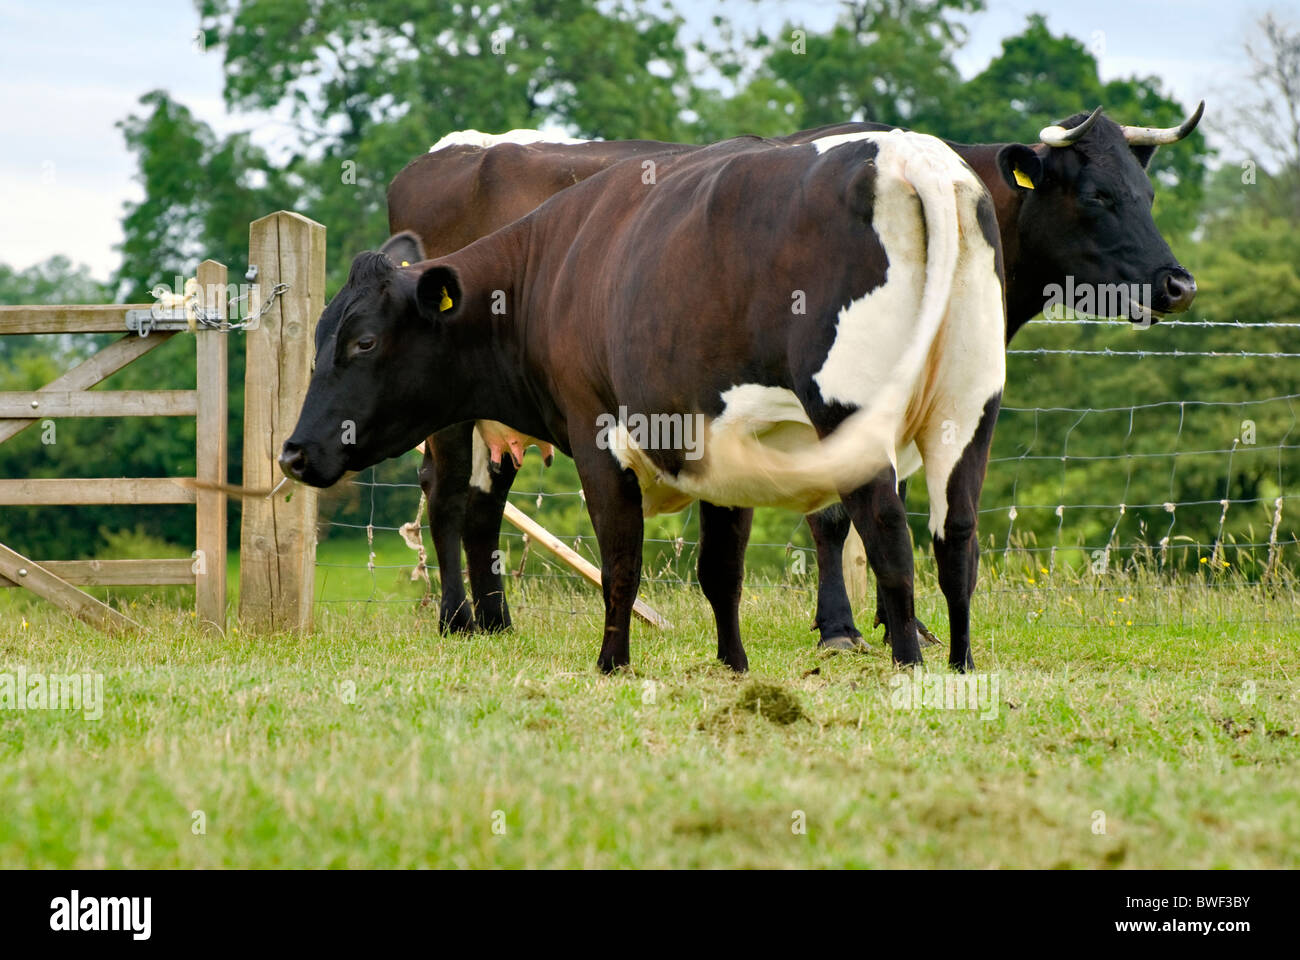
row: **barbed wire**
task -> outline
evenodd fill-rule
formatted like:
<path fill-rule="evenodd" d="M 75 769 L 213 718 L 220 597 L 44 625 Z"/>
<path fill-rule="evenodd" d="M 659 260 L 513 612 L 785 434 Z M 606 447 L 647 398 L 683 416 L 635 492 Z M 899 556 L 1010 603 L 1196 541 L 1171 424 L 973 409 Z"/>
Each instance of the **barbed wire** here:
<path fill-rule="evenodd" d="M 1128 320 L 1076 317 L 1065 319 L 1053 319 L 1039 318 L 1028 321 L 1024 326 L 1035 326 L 1058 327 L 1064 325 L 1118 327 L 1135 330 L 1147 330 L 1154 329 L 1174 331 L 1185 328 L 1213 328 L 1234 329 L 1273 328 L 1300 329 L 1300 322 L 1274 321 L 1224 321 L 1202 320 L 1180 320 L 1164 322 L 1158 325 L 1140 325 Z"/>
<path fill-rule="evenodd" d="M 1176 350 L 1168 351 L 1146 350 L 1087 349 L 1069 348 L 1030 348 L 1028 349 L 1007 349 L 1007 355 L 1040 355 L 1045 356 L 1056 355 L 1122 357 L 1136 357 L 1140 358 L 1155 357 L 1190 358 L 1196 357 L 1209 358 L 1300 358 L 1300 353 L 1286 352 L 1212 351 L 1190 351 Z"/>

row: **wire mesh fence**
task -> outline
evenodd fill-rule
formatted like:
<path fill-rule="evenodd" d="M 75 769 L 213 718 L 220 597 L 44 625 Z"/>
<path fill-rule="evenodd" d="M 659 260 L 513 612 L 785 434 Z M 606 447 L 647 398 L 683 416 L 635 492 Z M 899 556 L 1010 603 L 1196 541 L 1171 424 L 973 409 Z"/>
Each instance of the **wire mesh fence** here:
<path fill-rule="evenodd" d="M 1300 324 L 1216 322 L 1203 318 L 1134 330 L 1127 321 L 1076 319 L 1031 322 L 1008 351 L 1007 382 L 979 513 L 983 592 L 1019 593 L 1029 602 L 1046 594 L 1069 606 L 1068 597 L 1142 596 L 1154 622 L 1175 622 L 1188 614 L 1177 598 L 1243 584 L 1292 594 L 1300 552 L 1291 513 L 1300 494 L 1295 482 L 1300 464 L 1300 393 L 1295 392 Z M 407 602 L 437 594 L 436 564 L 423 568 L 401 528 L 415 517 L 421 491 L 414 478 L 419 462 L 415 454 L 372 469 L 352 480 L 344 495 L 323 504 L 319 571 L 321 603 Z M 525 459 L 510 500 L 595 564 L 600 557 L 575 472 L 567 460 L 546 471 L 535 453 Z M 759 510 L 747 555 L 747 589 L 811 591 L 816 567 L 807 526 L 797 514 Z M 693 586 L 698 535 L 696 510 L 647 521 L 644 578 L 650 584 Z M 526 537 L 507 526 L 501 534 L 506 567 L 516 585 L 578 582 L 580 578 L 531 547 Z M 937 600 L 927 529 L 928 496 L 919 473 L 908 488 L 909 513 L 918 549 L 918 603 Z M 1249 611 L 1235 610 L 1233 622 L 1253 622 Z M 1272 605 L 1259 622 L 1278 622 Z"/>

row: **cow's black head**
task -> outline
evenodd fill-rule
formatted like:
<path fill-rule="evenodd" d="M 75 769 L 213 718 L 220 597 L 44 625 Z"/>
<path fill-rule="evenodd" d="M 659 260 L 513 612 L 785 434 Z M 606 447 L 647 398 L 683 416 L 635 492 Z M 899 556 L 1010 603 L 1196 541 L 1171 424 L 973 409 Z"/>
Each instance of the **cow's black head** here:
<path fill-rule="evenodd" d="M 1091 289 L 1096 308 L 1081 312 L 1143 320 L 1148 308 L 1157 316 L 1185 311 L 1197 293 L 1193 276 L 1179 264 L 1152 219 L 1153 186 L 1145 171 L 1158 144 L 1176 142 L 1191 133 L 1203 114 L 1203 103 L 1191 117 L 1177 128 L 1157 129 L 1120 126 L 1097 111 L 1075 115 L 1040 132 L 1044 143 L 1033 146 L 1014 144 L 1003 149 L 997 159 L 1005 180 L 1022 196 L 1017 226 L 1020 257 L 1040 282 L 1044 304 L 1059 294 L 1058 287 L 1074 291 L 1076 304 Z M 1137 308 L 1126 313 L 1107 304 L 1119 286 L 1137 294 Z"/>
<path fill-rule="evenodd" d="M 330 486 L 349 470 L 358 470 L 410 450 L 428 434 L 430 399 L 438 390 L 438 379 L 433 374 L 439 352 L 440 330 L 436 310 L 421 301 L 422 277 L 400 267 L 425 259 L 418 240 L 410 233 L 395 236 L 378 252 L 361 253 L 354 259 L 347 281 L 323 311 L 317 327 L 314 369 L 299 421 L 278 458 L 284 474 L 314 486 Z M 440 283 L 452 284 L 445 298 L 438 296 L 433 303 L 461 299 L 453 271 L 425 270 Z"/>

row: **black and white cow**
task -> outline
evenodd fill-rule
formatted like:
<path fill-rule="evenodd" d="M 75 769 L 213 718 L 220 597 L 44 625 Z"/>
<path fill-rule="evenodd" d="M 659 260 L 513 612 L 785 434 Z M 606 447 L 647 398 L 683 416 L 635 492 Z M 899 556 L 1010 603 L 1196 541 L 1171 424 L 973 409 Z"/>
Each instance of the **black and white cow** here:
<path fill-rule="evenodd" d="M 747 137 L 659 159 L 652 184 L 634 157 L 554 196 L 530 215 L 450 255 L 401 269 L 383 253 L 362 254 L 318 323 L 316 365 L 298 425 L 280 454 L 286 474 L 318 487 L 407 449 L 435 430 L 468 420 L 492 419 L 553 444 L 575 458 L 600 547 L 606 615 L 599 665 L 605 671 L 630 663 L 628 628 L 641 570 L 643 515 L 701 501 L 700 583 L 716 615 L 719 658 L 738 671 L 748 668 L 737 621 L 744 551 L 755 505 L 785 506 L 809 512 L 841 498 L 865 542 L 882 594 L 895 660 L 906 665 L 922 661 L 913 612 L 912 549 L 895 468 L 899 451 L 917 446 L 932 496 L 931 525 L 952 626 L 950 664 L 971 667 L 968 606 L 975 578 L 977 503 L 1004 377 L 1005 317 L 1000 244 L 992 202 L 983 183 L 942 140 L 891 130 L 841 134 L 797 146 Z M 702 450 L 646 445 L 642 425 L 653 417 L 699 418 Z M 344 420 L 355 423 L 355 444 L 344 443 Z"/>

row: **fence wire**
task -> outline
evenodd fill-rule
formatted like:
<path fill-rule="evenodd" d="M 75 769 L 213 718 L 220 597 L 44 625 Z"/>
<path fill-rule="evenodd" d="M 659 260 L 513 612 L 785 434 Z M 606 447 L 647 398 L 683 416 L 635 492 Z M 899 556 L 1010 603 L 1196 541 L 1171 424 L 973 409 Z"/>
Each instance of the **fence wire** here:
<path fill-rule="evenodd" d="M 1237 361 L 1289 361 L 1300 352 L 1261 349 L 1242 339 L 1243 350 L 1118 348 L 1105 344 L 1028 345 L 1008 350 L 1008 381 L 979 512 L 983 575 L 980 591 L 1032 598 L 1158 591 L 1162 602 L 1196 591 L 1287 579 L 1292 590 L 1298 540 L 1287 510 L 1300 496 L 1295 480 L 1300 439 L 1300 392 L 1250 397 L 1245 388 L 1250 372 L 1236 369 Z M 375 468 L 350 481 L 366 504 L 368 519 L 322 518 L 321 540 L 366 536 L 367 564 L 341 559 L 317 560 L 322 573 L 367 570 L 367 595 L 322 598 L 319 603 L 412 602 L 411 596 L 387 596 L 380 580 L 425 580 L 424 599 L 436 593 L 437 565 L 420 570 L 398 523 L 376 523 L 377 497 L 403 504 L 400 516 L 415 518 L 420 492 L 419 483 L 379 478 Z M 1180 379 L 1168 369 L 1189 358 L 1212 362 L 1215 381 L 1199 395 L 1090 406 L 1054 405 L 1055 381 L 1079 363 L 1118 383 L 1147 385 Z M 815 560 L 802 518 L 761 525 L 770 534 L 749 544 L 746 566 L 767 572 L 748 576 L 745 589 L 811 591 Z M 528 481 L 527 461 L 510 499 L 597 566 L 599 555 L 579 489 L 545 489 Z M 693 587 L 696 538 L 656 536 L 648 526 L 645 582 Z M 506 525 L 501 535 L 510 581 L 585 584 L 584 580 L 530 545 L 527 537 Z M 1132 336 L 1131 324 L 1122 320 L 1032 320 L 1024 339 Z M 1295 331 L 1299 323 L 1189 320 L 1152 328 L 1172 332 Z M 922 473 L 909 485 L 909 517 L 922 540 L 928 515 Z M 931 554 L 918 550 L 918 600 L 936 597 Z M 1182 622 L 1185 612 L 1165 606 L 1159 623 Z M 1267 382 L 1288 385 L 1296 380 L 1271 367 Z M 1291 622 L 1267 617 L 1222 620 L 1238 624 Z M 380 562 L 376 545 L 403 548 Z M 1230 437 L 1205 425 L 1226 427 L 1241 422 Z M 784 540 L 769 535 L 789 528 Z M 571 613 L 566 607 L 537 607 Z M 679 529 L 692 528 L 690 515 Z"/>

